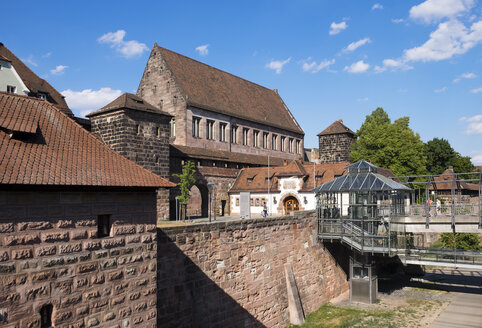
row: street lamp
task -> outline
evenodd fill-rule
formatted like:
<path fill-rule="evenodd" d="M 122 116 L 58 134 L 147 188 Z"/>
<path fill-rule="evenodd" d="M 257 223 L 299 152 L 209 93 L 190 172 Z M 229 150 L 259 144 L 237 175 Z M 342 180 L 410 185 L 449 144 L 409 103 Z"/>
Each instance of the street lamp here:
<path fill-rule="evenodd" d="M 215 192 L 216 188 L 214 183 L 211 181 L 210 180 L 207 184 L 208 189 L 209 193 L 208 210 L 209 222 L 211 222 L 211 216 L 214 215 L 214 221 L 215 219 L 215 206 L 214 208 L 215 202 Z M 213 204 L 214 201 L 214 206 Z"/>

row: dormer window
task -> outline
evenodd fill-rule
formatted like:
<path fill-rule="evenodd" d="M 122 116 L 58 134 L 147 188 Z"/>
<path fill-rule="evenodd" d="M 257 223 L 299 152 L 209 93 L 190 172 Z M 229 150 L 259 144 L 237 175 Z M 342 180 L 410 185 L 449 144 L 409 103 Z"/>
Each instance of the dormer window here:
<path fill-rule="evenodd" d="M 254 182 L 253 181 L 253 178 L 247 178 L 247 182 L 250 183 Z"/>
<path fill-rule="evenodd" d="M 7 93 L 15 93 L 16 91 L 16 86 L 7 85 Z"/>
<path fill-rule="evenodd" d="M 38 93 L 38 98 L 43 99 L 41 100 L 46 100 L 47 99 L 47 95 L 44 93 Z"/>

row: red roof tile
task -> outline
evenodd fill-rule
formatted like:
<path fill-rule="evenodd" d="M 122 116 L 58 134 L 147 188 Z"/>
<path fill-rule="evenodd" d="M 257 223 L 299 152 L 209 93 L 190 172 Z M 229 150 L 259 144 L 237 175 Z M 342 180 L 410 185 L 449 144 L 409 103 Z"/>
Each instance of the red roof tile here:
<path fill-rule="evenodd" d="M 293 161 L 286 166 L 272 167 L 269 168 L 270 174 L 270 191 L 275 192 L 280 192 L 279 180 L 283 177 L 291 176 L 304 177 L 304 181 L 301 192 L 309 192 L 315 187 L 330 181 L 336 177 L 347 173 L 345 167 L 350 164 L 348 162 L 329 164 L 303 164 L 299 161 Z M 262 192 L 267 191 L 268 185 L 268 167 L 258 167 L 254 168 L 243 168 L 229 193 L 236 193 L 241 191 Z M 315 176 L 320 176 L 319 180 L 315 180 Z M 249 177 L 252 181 L 248 182 Z"/>
<path fill-rule="evenodd" d="M 175 185 L 116 153 L 51 104 L 42 100 L 0 92 L 0 184 L 19 185 L 49 185 L 131 187 L 171 187 Z"/>
<path fill-rule="evenodd" d="M 319 136 L 323 135 L 340 134 L 346 133 L 350 134 L 355 135 L 355 133 L 343 124 L 342 120 L 337 120 L 324 130 L 317 135 Z"/>
<path fill-rule="evenodd" d="M 38 76 L 32 71 L 18 58 L 7 48 L 4 44 L 0 43 L 0 55 L 10 61 L 18 74 L 25 84 L 30 91 L 35 94 L 39 93 L 44 93 L 48 95 L 47 100 L 51 102 L 64 113 L 70 116 L 73 116 L 73 114 L 69 108 L 63 96 L 54 88 L 46 81 Z"/>
<path fill-rule="evenodd" d="M 174 79 L 181 90 L 188 104 L 197 107 L 213 111 L 227 115 L 280 128 L 301 134 L 305 134 L 277 92 L 218 69 L 156 45 L 172 74 Z"/>
<path fill-rule="evenodd" d="M 147 102 L 139 96 L 129 93 L 124 93 L 110 103 L 98 110 L 86 115 L 88 117 L 94 116 L 100 114 L 105 113 L 119 109 L 124 109 L 124 108 L 142 111 L 161 114 L 169 116 L 173 116 L 171 114 L 162 111 L 158 108 L 151 104 Z"/>

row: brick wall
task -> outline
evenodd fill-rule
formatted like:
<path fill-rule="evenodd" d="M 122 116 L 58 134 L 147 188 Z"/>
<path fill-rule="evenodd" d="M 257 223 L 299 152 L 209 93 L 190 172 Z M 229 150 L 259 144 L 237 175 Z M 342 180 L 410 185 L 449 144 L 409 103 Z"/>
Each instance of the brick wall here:
<path fill-rule="evenodd" d="M 155 192 L 7 192 L 0 190 L 0 327 L 40 327 L 40 309 L 47 304 L 53 305 L 53 324 L 58 327 L 156 327 L 156 229 L 155 225 L 156 205 Z M 98 214 L 110 214 L 112 224 L 111 237 L 97 238 L 97 218 Z"/>
<path fill-rule="evenodd" d="M 329 163 L 350 162 L 350 156 L 351 146 L 355 140 L 355 137 L 350 134 L 333 134 L 329 135 L 323 135 L 319 136 L 319 151 L 320 159 L 321 163 Z"/>
<path fill-rule="evenodd" d="M 344 248 L 324 248 L 316 239 L 316 221 L 313 213 L 290 217 L 257 219 L 173 228 L 158 229 L 158 327 L 285 327 L 289 322 L 287 292 L 284 268 L 284 263 L 291 263 L 305 313 L 309 313 L 324 303 L 347 291 L 349 286 L 347 280 L 348 254 Z"/>

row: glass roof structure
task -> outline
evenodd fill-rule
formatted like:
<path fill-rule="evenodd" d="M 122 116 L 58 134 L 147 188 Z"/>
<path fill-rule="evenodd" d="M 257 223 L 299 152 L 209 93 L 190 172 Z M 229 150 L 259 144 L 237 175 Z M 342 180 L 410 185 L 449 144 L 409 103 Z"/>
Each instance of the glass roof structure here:
<path fill-rule="evenodd" d="M 339 192 L 362 191 L 411 191 L 412 189 L 404 185 L 377 173 L 378 167 L 363 160 L 346 167 L 349 173 L 313 189 L 313 191 L 317 194 L 321 192 Z"/>

